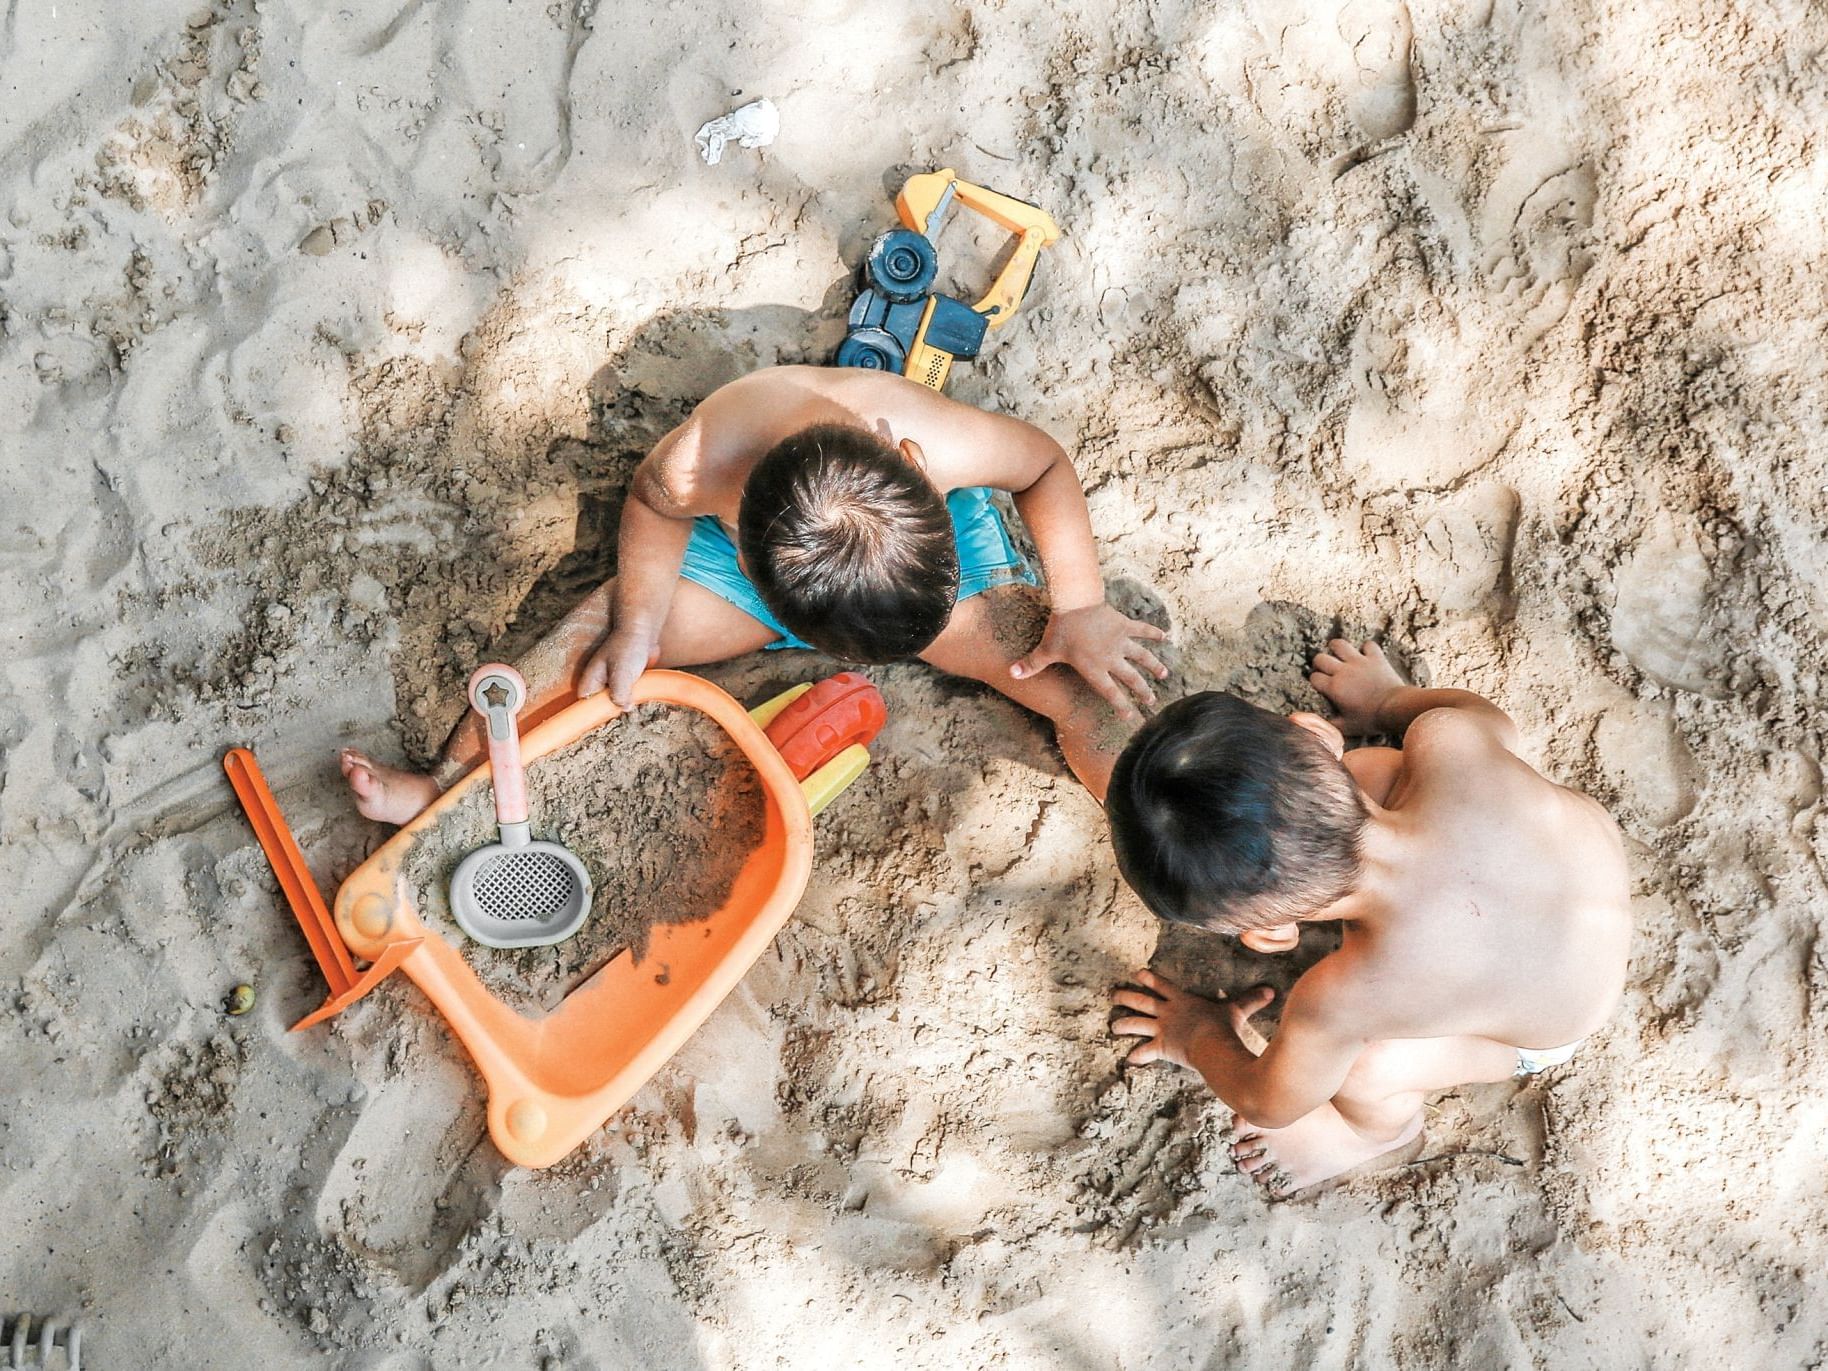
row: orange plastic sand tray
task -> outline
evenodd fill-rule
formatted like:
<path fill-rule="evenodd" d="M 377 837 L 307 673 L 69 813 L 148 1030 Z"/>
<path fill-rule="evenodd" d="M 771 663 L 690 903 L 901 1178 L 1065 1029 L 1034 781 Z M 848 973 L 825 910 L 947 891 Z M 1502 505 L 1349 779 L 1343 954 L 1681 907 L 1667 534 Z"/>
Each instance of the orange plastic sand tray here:
<path fill-rule="evenodd" d="M 765 949 L 799 902 L 811 865 L 811 818 L 806 792 L 830 788 L 830 774 L 814 774 L 803 786 L 763 731 L 765 710 L 753 717 L 726 693 L 698 677 L 673 671 L 648 671 L 635 686 L 634 700 L 695 708 L 719 724 L 749 759 L 761 781 L 765 815 L 763 839 L 741 870 L 724 907 L 704 922 L 653 928 L 647 956 L 638 967 L 629 951 L 622 951 L 548 1014 L 530 1018 L 511 1009 L 489 992 L 455 945 L 422 923 L 401 867 L 408 850 L 422 831 L 440 823 L 465 794 L 491 780 L 486 764 L 469 773 L 347 878 L 335 900 L 336 927 L 357 957 L 376 961 L 395 943 L 423 939 L 399 964 L 444 1016 L 470 1053 L 488 1089 L 488 1128 L 501 1153 L 520 1166 L 543 1167 L 558 1161 L 619 1108 L 698 1028 Z M 522 739 L 529 764 L 611 721 L 621 712 L 601 693 L 574 703 L 532 729 Z M 827 765 L 856 775 L 868 758 L 859 745 Z"/>

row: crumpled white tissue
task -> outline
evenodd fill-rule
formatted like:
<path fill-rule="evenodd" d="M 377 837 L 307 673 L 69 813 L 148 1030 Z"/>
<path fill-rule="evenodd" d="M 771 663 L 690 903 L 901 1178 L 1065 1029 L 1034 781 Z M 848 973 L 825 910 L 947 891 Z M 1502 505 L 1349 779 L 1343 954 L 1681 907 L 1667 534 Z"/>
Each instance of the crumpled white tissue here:
<path fill-rule="evenodd" d="M 771 145 L 779 133 L 780 119 L 777 109 L 769 99 L 762 98 L 705 123 L 695 135 L 695 141 L 706 165 L 717 165 L 728 142 L 735 141 L 744 149 Z"/>

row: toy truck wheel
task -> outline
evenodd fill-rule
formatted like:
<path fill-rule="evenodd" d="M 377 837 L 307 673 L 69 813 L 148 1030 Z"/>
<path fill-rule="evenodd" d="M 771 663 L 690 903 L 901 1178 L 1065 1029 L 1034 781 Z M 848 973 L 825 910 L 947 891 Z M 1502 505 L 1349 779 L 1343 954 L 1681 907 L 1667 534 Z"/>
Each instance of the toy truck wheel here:
<path fill-rule="evenodd" d="M 912 301 L 927 293 L 937 277 L 938 265 L 936 249 L 926 235 L 904 228 L 891 231 L 880 236 L 870 250 L 866 263 L 866 273 L 871 284 L 889 300 L 897 302 Z"/>
<path fill-rule="evenodd" d="M 796 778 L 803 781 L 849 748 L 870 743 L 886 722 L 886 706 L 879 692 L 867 679 L 855 672 L 845 672 L 816 684 L 779 713 L 764 730 Z"/>
<path fill-rule="evenodd" d="M 899 341 L 885 329 L 865 327 L 853 330 L 840 345 L 836 358 L 836 365 L 901 373 L 906 366 L 906 353 Z"/>

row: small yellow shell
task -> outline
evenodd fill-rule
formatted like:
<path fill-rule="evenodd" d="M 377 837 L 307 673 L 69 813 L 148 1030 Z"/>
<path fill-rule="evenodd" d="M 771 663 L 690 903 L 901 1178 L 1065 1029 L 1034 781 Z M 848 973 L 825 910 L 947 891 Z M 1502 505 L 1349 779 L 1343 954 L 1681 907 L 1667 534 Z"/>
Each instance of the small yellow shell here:
<path fill-rule="evenodd" d="M 240 1016 L 249 1012 L 255 1005 L 255 993 L 252 987 L 246 984 L 237 984 L 226 998 L 224 1005 L 225 1012 L 232 1016 Z"/>

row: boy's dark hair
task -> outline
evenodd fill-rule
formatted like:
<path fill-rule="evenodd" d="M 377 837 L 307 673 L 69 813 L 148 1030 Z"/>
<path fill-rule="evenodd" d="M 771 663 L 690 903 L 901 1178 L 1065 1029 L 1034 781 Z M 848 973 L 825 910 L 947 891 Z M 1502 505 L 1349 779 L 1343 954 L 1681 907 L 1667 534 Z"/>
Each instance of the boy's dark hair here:
<path fill-rule="evenodd" d="M 1287 719 L 1223 693 L 1207 691 L 1184 698 L 1164 709 L 1132 738 L 1115 763 L 1105 803 L 1120 872 L 1150 908 L 1165 919 L 1229 933 L 1277 926 L 1309 916 L 1348 893 L 1360 869 L 1359 839 L 1368 816 L 1357 782 L 1320 739 Z"/>
<path fill-rule="evenodd" d="M 746 571 L 767 606 L 790 632 L 841 660 L 882 664 L 912 656 L 930 644 L 944 627 L 955 604 L 959 575 L 954 529 L 944 499 L 924 474 L 894 447 L 866 429 L 821 423 L 783 439 L 756 463 L 745 483 L 739 513 L 739 543 Z"/>

